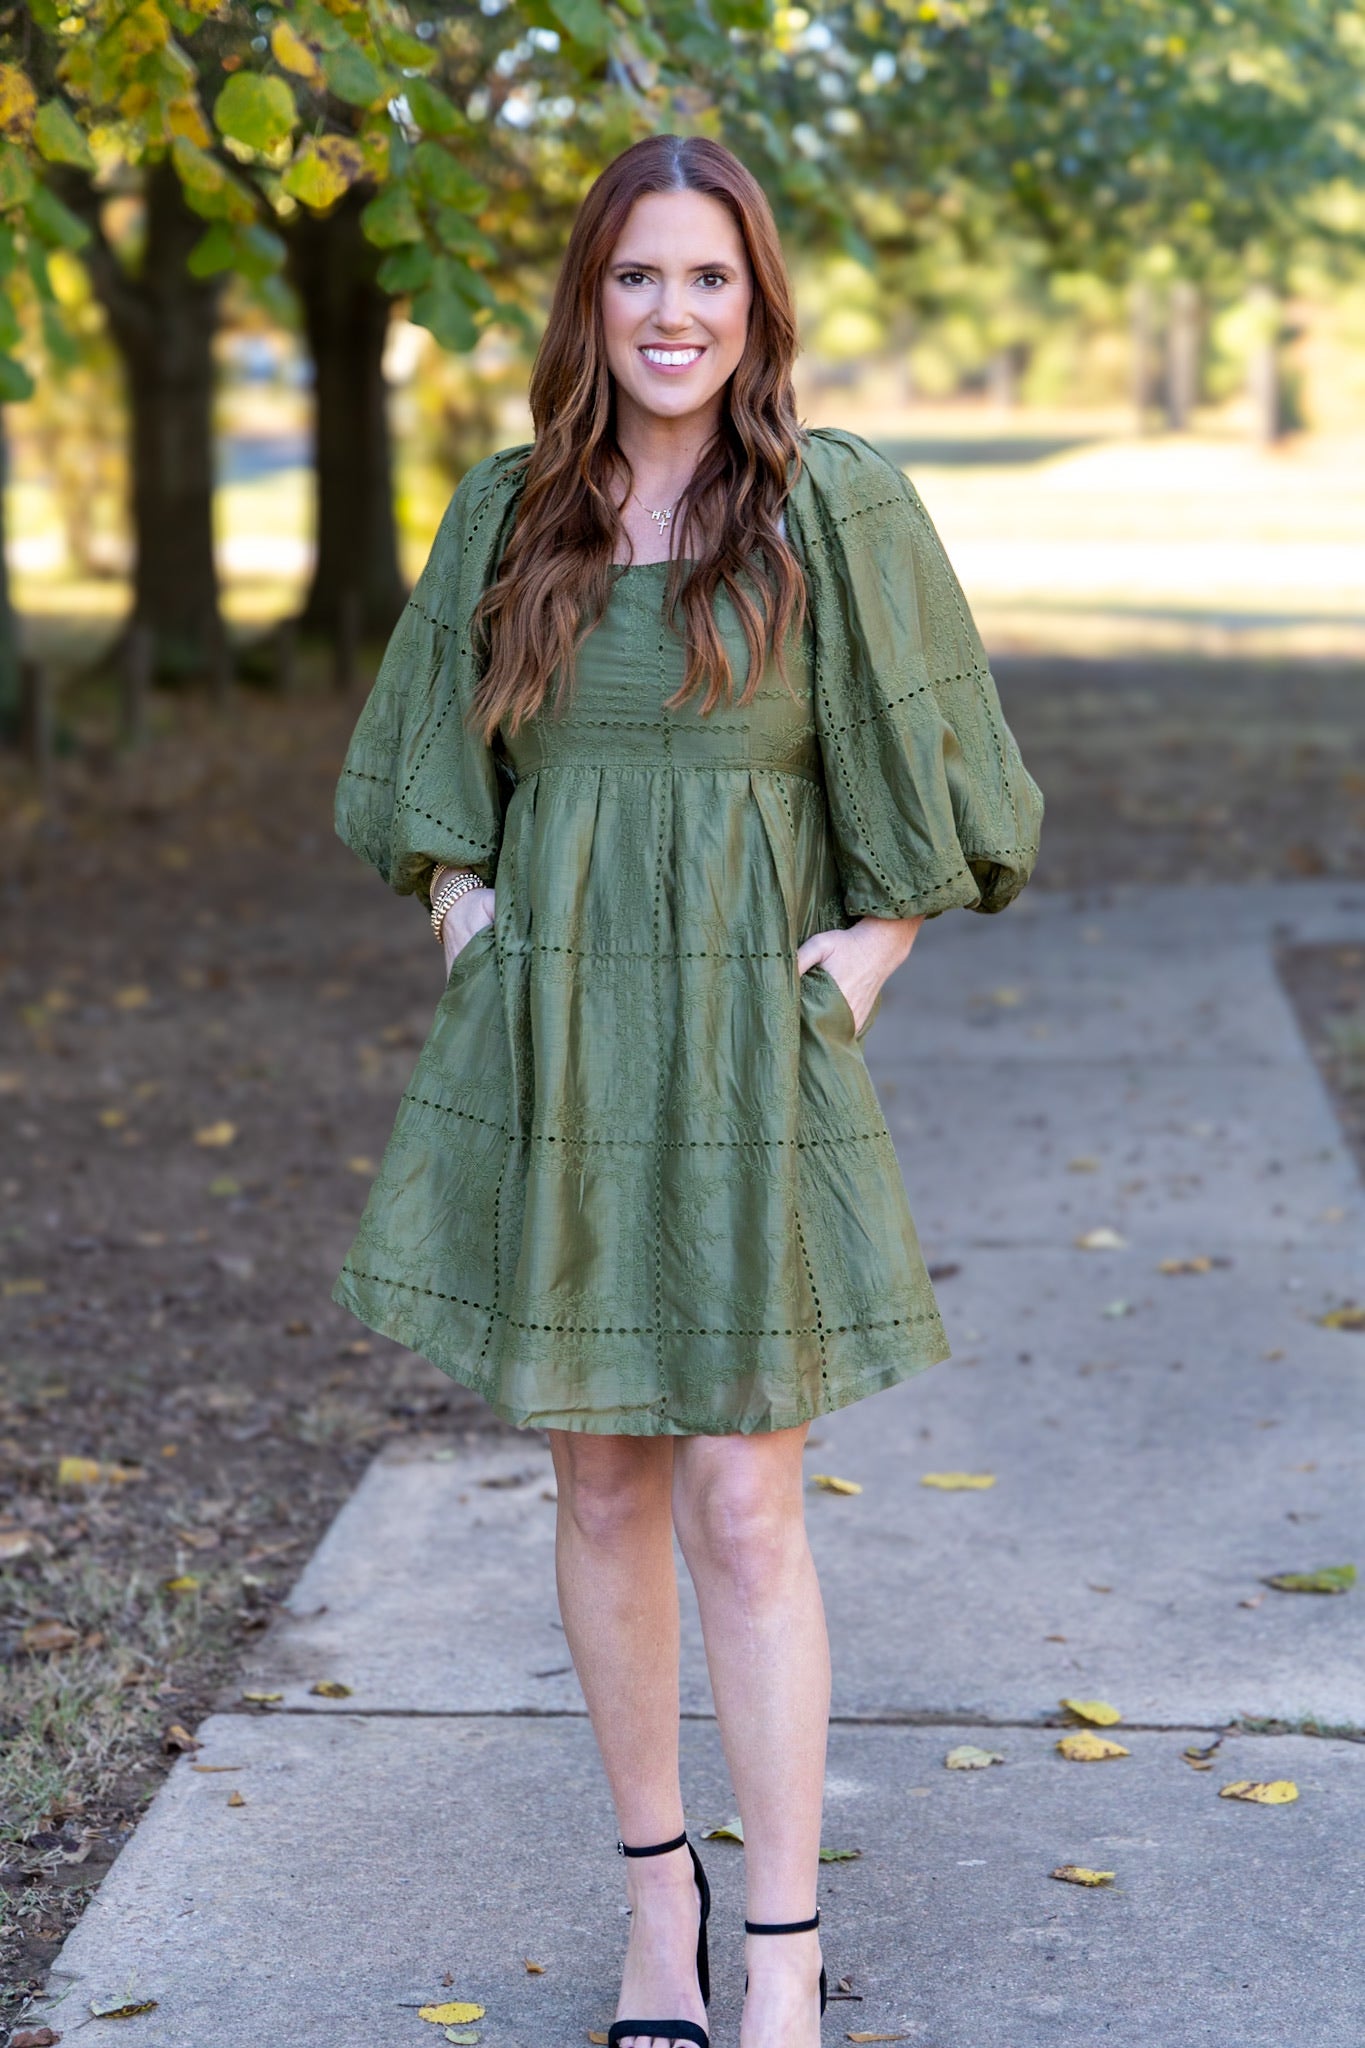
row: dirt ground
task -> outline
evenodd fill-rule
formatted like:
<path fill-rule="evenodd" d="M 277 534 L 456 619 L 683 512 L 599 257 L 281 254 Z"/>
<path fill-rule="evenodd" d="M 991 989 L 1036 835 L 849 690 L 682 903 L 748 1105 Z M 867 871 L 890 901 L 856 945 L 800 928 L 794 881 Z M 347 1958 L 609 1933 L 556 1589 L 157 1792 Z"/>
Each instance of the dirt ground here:
<path fill-rule="evenodd" d="M 0 2024 L 13 2021 L 169 1766 L 181 1737 L 232 1682 L 242 1645 L 261 1629 L 380 1443 L 391 1434 L 498 1430 L 487 1409 L 426 1362 L 365 1331 L 328 1296 L 444 980 L 418 901 L 395 897 L 333 838 L 332 790 L 361 698 L 339 699 L 308 672 L 289 701 L 239 690 L 224 717 L 191 700 L 157 702 L 152 741 L 130 758 L 108 744 L 104 706 L 75 707 L 47 807 L 17 759 L 0 756 L 0 1128 L 0 1752 Z M 1029 660 L 998 664 L 1006 710 L 1048 803 L 1038 888 L 1061 890 L 1125 881 L 1365 874 L 1364 677 L 1349 665 Z M 1365 1165 L 1365 944 L 1286 954 L 1286 984 Z M 62 1458 L 100 1461 L 94 1479 Z"/>

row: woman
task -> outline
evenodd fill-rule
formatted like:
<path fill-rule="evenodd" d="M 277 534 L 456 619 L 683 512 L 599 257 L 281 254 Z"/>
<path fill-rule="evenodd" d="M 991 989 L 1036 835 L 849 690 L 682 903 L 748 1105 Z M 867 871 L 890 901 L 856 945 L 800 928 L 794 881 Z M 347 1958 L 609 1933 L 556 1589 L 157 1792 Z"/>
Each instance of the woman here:
<path fill-rule="evenodd" d="M 706 2042 L 706 1880 L 684 1830 L 678 1770 L 678 1622 L 674 1530 L 697 1590 L 717 1716 L 744 1826 L 749 1940 L 742 2048 L 815 2048 L 826 1993 L 815 1907 L 829 1681 L 826 1626 L 803 1523 L 802 1453 L 809 1421 L 950 1355 L 860 1040 L 924 920 L 954 906 L 997 911 L 1022 889 L 1036 858 L 1042 803 L 1003 718 L 981 645 L 926 513 L 902 475 L 853 435 L 798 427 L 790 379 L 796 324 L 774 224 L 757 182 L 718 144 L 660 135 L 631 147 L 597 179 L 576 220 L 530 389 L 536 441 L 481 463 L 462 480 L 353 736 L 337 793 L 337 831 L 396 890 L 431 906 L 449 977 L 333 1298 L 481 1393 L 508 1422 L 548 1430 L 558 1481 L 557 1578 L 562 1617 L 616 1805 L 632 1917 L 614 2041 Z"/>

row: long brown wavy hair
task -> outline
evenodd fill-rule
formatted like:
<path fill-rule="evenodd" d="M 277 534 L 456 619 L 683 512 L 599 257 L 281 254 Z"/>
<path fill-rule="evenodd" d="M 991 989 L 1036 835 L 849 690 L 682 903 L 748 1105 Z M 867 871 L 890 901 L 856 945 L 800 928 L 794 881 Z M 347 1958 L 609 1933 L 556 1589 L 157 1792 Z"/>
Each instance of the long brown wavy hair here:
<path fill-rule="evenodd" d="M 731 666 L 711 608 L 718 590 L 727 592 L 748 643 L 749 665 L 741 705 L 757 690 L 770 651 L 785 681 L 784 642 L 806 615 L 801 569 L 778 524 L 784 500 L 799 471 L 801 436 L 790 375 L 798 337 L 792 294 L 771 210 L 758 182 L 730 151 L 707 138 L 655 135 L 628 148 L 595 179 L 576 216 L 529 387 L 536 439 L 527 456 L 515 523 L 496 575 L 474 612 L 488 660 L 471 705 L 471 719 L 490 743 L 501 721 L 512 731 L 540 707 L 557 673 L 556 709 L 572 688 L 575 652 L 607 606 L 621 525 L 611 484 L 626 464 L 614 434 L 614 384 L 608 368 L 601 310 L 603 277 L 636 200 L 647 194 L 691 190 L 726 205 L 740 232 L 751 270 L 752 294 L 745 350 L 724 391 L 720 422 L 678 503 L 676 552 L 667 577 L 666 614 L 674 620 L 680 605 L 688 648 L 684 678 L 669 708 L 704 688 L 703 716 L 734 693 Z"/>

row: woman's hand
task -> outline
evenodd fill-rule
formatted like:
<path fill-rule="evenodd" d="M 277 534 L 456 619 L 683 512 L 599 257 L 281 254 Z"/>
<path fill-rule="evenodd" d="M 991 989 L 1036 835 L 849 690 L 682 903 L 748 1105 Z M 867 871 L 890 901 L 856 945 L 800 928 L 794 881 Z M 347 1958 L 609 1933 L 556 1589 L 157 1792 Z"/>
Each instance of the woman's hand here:
<path fill-rule="evenodd" d="M 441 939 L 445 960 L 447 979 L 457 954 L 481 927 L 494 921 L 495 891 L 490 887 L 480 887 L 461 894 L 447 911 L 441 921 Z"/>
<path fill-rule="evenodd" d="M 799 973 L 818 963 L 823 963 L 845 997 L 853 1014 L 856 1032 L 862 1030 L 881 986 L 908 955 L 924 918 L 893 919 L 865 916 L 849 928 L 815 933 L 803 941 L 796 954 Z"/>

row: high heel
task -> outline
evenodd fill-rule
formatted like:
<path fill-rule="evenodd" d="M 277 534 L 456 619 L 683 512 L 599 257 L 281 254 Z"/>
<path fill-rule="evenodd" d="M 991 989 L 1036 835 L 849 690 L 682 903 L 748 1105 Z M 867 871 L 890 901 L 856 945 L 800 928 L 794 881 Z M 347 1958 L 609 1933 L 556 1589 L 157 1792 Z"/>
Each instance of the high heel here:
<path fill-rule="evenodd" d="M 678 1837 L 662 1844 L 631 1848 L 618 1840 L 617 1852 L 627 1857 L 655 1856 L 687 1846 L 691 1856 L 700 1900 L 700 1912 L 696 1964 L 698 1982 L 703 2004 L 709 2006 L 710 1989 L 707 1926 L 711 1904 L 709 1883 L 699 1856 L 684 1830 Z M 702 2026 L 687 2020 L 641 2020 L 621 2019 L 612 2023 L 608 2030 L 608 2048 L 619 2048 L 619 2042 L 636 2036 L 694 2043 L 696 2048 L 709 2048 L 709 2035 Z"/>
<path fill-rule="evenodd" d="M 761 1935 L 777 1935 L 794 1934 L 817 1930 L 821 1922 L 818 1909 L 813 1917 L 804 1921 L 792 1923 L 753 1923 L 746 1919 L 744 1925 L 746 1934 Z M 820 2012 L 823 2017 L 827 2006 L 827 1973 L 823 1962 L 819 1980 Z M 748 1976 L 746 1971 L 745 1987 L 747 1993 Z"/>

